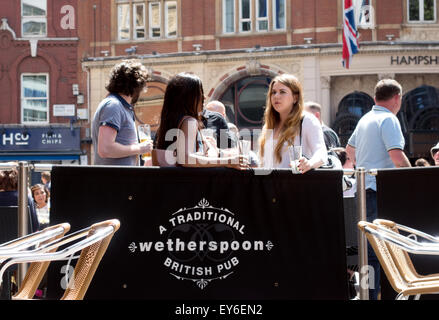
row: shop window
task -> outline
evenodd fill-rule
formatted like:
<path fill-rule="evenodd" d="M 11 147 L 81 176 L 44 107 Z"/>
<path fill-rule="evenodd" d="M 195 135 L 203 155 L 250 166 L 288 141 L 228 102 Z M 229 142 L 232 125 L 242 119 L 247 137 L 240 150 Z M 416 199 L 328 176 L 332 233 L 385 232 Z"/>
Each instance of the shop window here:
<path fill-rule="evenodd" d="M 120 40 L 173 38 L 177 36 L 177 1 L 168 1 L 162 0 L 158 1 L 136 0 L 117 0 L 117 5 L 118 39 Z"/>
<path fill-rule="evenodd" d="M 49 123 L 49 105 L 48 96 L 49 78 L 47 74 L 22 74 L 21 79 L 21 105 L 22 123 L 26 124 L 27 123 Z"/>
<path fill-rule="evenodd" d="M 226 114 L 229 122 L 231 122 L 238 126 L 239 129 L 246 128 L 261 128 L 263 123 L 263 118 L 266 101 L 266 97 L 271 79 L 271 78 L 263 76 L 259 76 L 255 77 L 249 77 L 239 80 L 229 87 L 220 99 L 226 107 Z"/>
<path fill-rule="evenodd" d="M 436 21 L 436 0 L 408 0 L 407 6 L 408 12 L 408 21 L 411 22 L 418 23 L 416 22 L 423 23 L 428 23 Z"/>
<path fill-rule="evenodd" d="M 47 0 L 21 0 L 21 13 L 22 35 L 24 37 L 43 37 L 47 35 Z"/>
<path fill-rule="evenodd" d="M 223 16 L 223 33 L 233 33 L 237 30 L 241 33 L 254 32 L 252 31 L 263 32 L 275 30 L 285 30 L 285 8 L 286 4 L 285 0 L 223 0 L 222 4 Z M 238 14 L 238 18 L 236 22 L 235 18 L 236 13 Z M 239 23 L 236 27 L 235 23 Z"/>

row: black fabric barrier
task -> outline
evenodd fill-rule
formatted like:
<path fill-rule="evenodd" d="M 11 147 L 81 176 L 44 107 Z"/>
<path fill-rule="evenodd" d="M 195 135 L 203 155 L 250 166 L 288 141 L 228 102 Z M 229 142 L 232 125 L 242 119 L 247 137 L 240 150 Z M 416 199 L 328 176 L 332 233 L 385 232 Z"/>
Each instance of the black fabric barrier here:
<path fill-rule="evenodd" d="M 347 284 L 341 171 L 320 170 L 294 176 L 289 170 L 277 170 L 268 175 L 255 175 L 253 171 L 242 172 L 225 168 L 207 169 L 104 167 L 59 167 L 52 169 L 51 224 L 70 222 L 73 231 L 103 220 L 114 218 L 121 220 L 121 228 L 115 235 L 96 273 L 86 296 L 87 299 L 269 299 L 347 299 Z M 68 264 L 64 261 L 52 263 L 49 269 L 48 297 L 59 298 L 63 291 L 61 287 L 65 277 L 62 266 Z"/>
<path fill-rule="evenodd" d="M 379 170 L 377 177 L 377 197 L 378 217 L 384 219 L 388 219 L 415 229 L 437 236 L 439 235 L 439 218 L 438 203 L 439 195 L 437 186 L 439 181 L 439 167 L 428 167 L 426 168 L 392 169 Z M 424 274 L 439 273 L 439 256 L 432 256 L 416 255 L 410 254 L 415 267 L 420 274 Z M 391 287 L 382 271 L 381 283 L 382 285 L 382 299 L 394 299 L 397 294 Z M 420 299 L 438 299 L 438 295 L 423 295 Z"/>

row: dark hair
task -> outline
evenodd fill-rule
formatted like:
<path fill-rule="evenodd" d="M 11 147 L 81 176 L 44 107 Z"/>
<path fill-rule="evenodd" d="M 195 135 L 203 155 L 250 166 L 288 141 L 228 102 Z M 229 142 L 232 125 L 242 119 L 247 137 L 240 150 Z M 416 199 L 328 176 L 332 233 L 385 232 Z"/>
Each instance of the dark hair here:
<path fill-rule="evenodd" d="M 345 149 L 346 148 L 341 147 L 337 147 L 339 148 L 331 148 L 331 151 L 335 152 L 335 153 L 339 159 L 342 165 L 342 166 L 346 163 L 348 156 L 347 158 L 347 153 Z"/>
<path fill-rule="evenodd" d="M 420 167 L 431 166 L 429 162 L 425 159 L 424 158 L 420 158 L 415 161 L 415 166 Z"/>
<path fill-rule="evenodd" d="M 46 195 L 46 203 L 47 203 L 50 196 L 50 193 L 48 189 L 45 185 L 41 184 L 37 184 L 31 187 L 31 192 L 33 200 L 35 201 L 34 192 L 41 189 L 45 191 Z"/>
<path fill-rule="evenodd" d="M 376 84 L 375 91 L 375 100 L 378 101 L 386 101 L 394 97 L 394 96 L 402 93 L 402 88 L 400 84 L 396 81 L 392 79 L 384 79 L 380 81 Z"/>
<path fill-rule="evenodd" d="M 168 82 L 164 96 L 164 101 L 161 116 L 160 125 L 157 132 L 156 148 L 161 149 L 166 149 L 173 141 L 165 141 L 166 132 L 171 129 L 177 129 L 179 123 L 184 116 L 191 116 L 199 121 L 199 126 L 202 126 L 198 108 L 204 101 L 204 94 L 201 80 L 198 76 L 187 73 L 180 73 L 175 76 Z"/>
<path fill-rule="evenodd" d="M 107 91 L 114 94 L 123 94 L 128 96 L 132 96 L 136 93 L 141 91 L 146 85 L 148 78 L 148 71 L 141 63 L 134 60 L 125 60 L 113 67 L 110 73 L 109 77 L 109 81 L 106 87 Z"/>
<path fill-rule="evenodd" d="M 15 169 L 4 171 L 0 171 L 0 190 L 9 191 L 16 191 L 18 188 L 18 173 L 17 169 L 13 168 Z"/>

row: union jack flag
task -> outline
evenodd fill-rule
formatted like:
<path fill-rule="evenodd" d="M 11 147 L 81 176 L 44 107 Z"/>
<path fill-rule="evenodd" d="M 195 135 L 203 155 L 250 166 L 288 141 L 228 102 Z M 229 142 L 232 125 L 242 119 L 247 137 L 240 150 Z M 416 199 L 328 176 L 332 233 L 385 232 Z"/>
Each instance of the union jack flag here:
<path fill-rule="evenodd" d="M 348 69 L 349 69 L 353 55 L 357 53 L 359 48 L 357 36 L 357 31 L 355 21 L 354 5 L 352 0 L 344 0 L 344 9 L 343 32 L 343 51 L 342 55 L 343 61 L 343 66 Z"/>

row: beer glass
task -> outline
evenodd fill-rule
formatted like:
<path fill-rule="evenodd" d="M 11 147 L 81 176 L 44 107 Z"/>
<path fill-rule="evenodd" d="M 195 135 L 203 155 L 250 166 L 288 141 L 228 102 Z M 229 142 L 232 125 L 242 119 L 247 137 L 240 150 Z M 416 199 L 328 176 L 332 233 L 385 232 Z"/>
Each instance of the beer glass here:
<path fill-rule="evenodd" d="M 146 141 L 152 140 L 151 137 L 151 132 L 150 125 L 148 124 L 142 124 L 138 126 L 138 132 L 140 143 L 142 143 Z M 144 161 L 149 160 L 151 157 L 151 152 L 147 152 L 149 153 L 145 153 L 141 156 Z"/>

